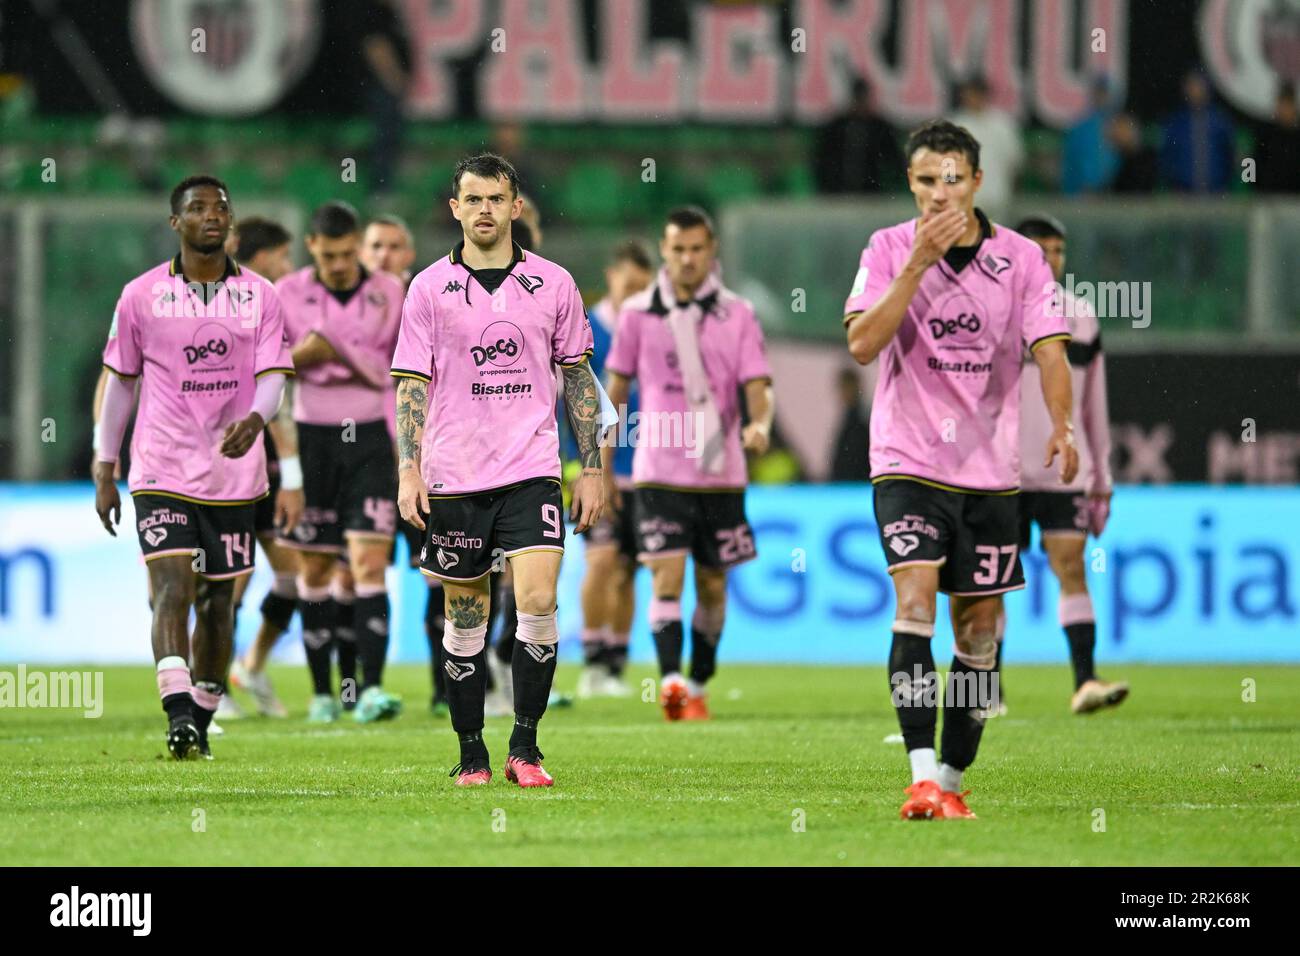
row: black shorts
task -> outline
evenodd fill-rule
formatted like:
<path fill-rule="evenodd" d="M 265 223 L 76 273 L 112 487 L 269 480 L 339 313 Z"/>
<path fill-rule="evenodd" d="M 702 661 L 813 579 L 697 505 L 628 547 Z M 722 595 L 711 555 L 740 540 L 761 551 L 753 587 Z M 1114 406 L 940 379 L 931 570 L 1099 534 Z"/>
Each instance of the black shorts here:
<path fill-rule="evenodd" d="M 607 508 L 598 522 L 583 534 L 586 548 L 615 547 L 620 555 L 632 561 L 637 560 L 638 546 L 636 533 L 635 488 L 622 489 L 623 508 L 617 512 L 611 507 Z"/>
<path fill-rule="evenodd" d="M 425 539 L 426 532 L 421 530 L 399 515 L 398 522 L 400 534 L 407 544 L 410 568 L 419 568 L 421 560 L 421 552 Z M 395 537 L 390 558 L 390 563 L 396 560 L 396 539 Z"/>
<path fill-rule="evenodd" d="M 139 542 L 146 562 L 166 556 L 183 555 L 191 558 L 196 573 L 208 580 L 228 579 L 251 573 L 254 565 L 254 503 L 232 505 L 203 504 L 165 495 L 142 493 L 133 496 Z"/>
<path fill-rule="evenodd" d="M 757 554 L 752 531 L 745 514 L 745 492 L 728 490 L 701 492 L 672 489 L 655 486 L 638 486 L 635 495 L 637 558 L 641 561 L 690 553 L 698 566 L 725 569 L 755 558 Z"/>
<path fill-rule="evenodd" d="M 263 433 L 269 485 L 269 494 L 255 503 L 254 531 L 258 537 L 275 533 L 275 511 L 276 497 L 281 485 L 279 457 L 268 427 Z"/>
<path fill-rule="evenodd" d="M 1042 535 L 1063 534 L 1087 536 L 1089 522 L 1088 497 L 1085 493 L 1063 492 L 1021 492 L 1019 496 L 1020 546 L 1024 549 L 1030 546 L 1032 523 L 1038 523 Z"/>
<path fill-rule="evenodd" d="M 347 442 L 342 427 L 298 424 L 299 456 L 303 473 L 304 509 L 302 517 L 287 544 L 300 550 L 344 553 L 346 534 L 392 537 L 397 531 L 396 480 L 394 453 L 385 422 L 358 423 Z"/>
<path fill-rule="evenodd" d="M 563 552 L 565 536 L 561 487 L 558 478 L 536 478 L 489 491 L 454 496 L 429 496 L 429 513 L 425 518 L 427 531 L 421 553 L 421 571 L 427 575 L 454 582 L 476 581 L 492 570 L 501 570 L 500 562 L 522 552 L 536 550 Z"/>
<path fill-rule="evenodd" d="M 991 595 L 1025 587 L 1019 554 L 1018 495 L 979 494 L 951 491 L 904 479 L 891 479 L 874 484 L 874 510 L 890 574 L 906 566 L 922 564 L 939 565 L 939 590 L 951 595 Z"/>

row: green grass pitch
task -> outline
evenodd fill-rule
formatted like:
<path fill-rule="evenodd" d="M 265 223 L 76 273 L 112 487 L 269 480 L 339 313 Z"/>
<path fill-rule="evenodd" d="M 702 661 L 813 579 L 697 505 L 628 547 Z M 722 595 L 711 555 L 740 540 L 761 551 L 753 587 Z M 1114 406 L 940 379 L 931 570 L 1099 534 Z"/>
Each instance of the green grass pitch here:
<path fill-rule="evenodd" d="M 180 764 L 165 758 L 164 723 L 150 668 L 107 668 L 103 717 L 89 720 L 69 710 L 0 709 L 0 865 L 465 865 L 693 865 L 1227 865 L 1292 864 L 1300 855 L 1300 667 L 1257 665 L 1107 668 L 1133 682 L 1133 695 L 1119 710 L 1082 718 L 1068 714 L 1068 668 L 1011 666 L 1004 679 L 1010 715 L 989 722 L 978 761 L 966 776 L 977 821 L 902 822 L 896 817 L 908 779 L 903 748 L 882 742 L 896 728 L 882 668 L 724 665 L 715 683 L 713 722 L 667 725 L 655 705 L 632 700 L 583 702 L 547 714 L 540 739 L 555 788 L 521 792 L 500 773 L 510 722 L 490 719 L 486 730 L 495 776 L 489 787 L 460 792 L 446 776 L 457 752 L 448 723 L 427 712 L 427 669 L 414 665 L 391 668 L 388 686 L 406 697 L 407 713 L 391 724 L 313 727 L 302 720 L 307 678 L 297 667 L 271 669 L 293 718 L 232 721 L 213 745 L 216 761 Z M 576 669 L 562 666 L 556 686 L 572 688 Z M 1256 702 L 1242 701 L 1245 678 L 1254 680 Z"/>

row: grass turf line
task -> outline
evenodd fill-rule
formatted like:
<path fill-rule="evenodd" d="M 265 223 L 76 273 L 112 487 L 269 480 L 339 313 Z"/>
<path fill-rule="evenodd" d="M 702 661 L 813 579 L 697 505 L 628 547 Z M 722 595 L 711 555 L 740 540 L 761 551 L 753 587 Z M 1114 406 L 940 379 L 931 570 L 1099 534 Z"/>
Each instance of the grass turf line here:
<path fill-rule="evenodd" d="M 557 786 L 522 792 L 503 778 L 509 719 L 488 720 L 486 734 L 495 776 L 490 786 L 462 792 L 446 776 L 458 753 L 448 721 L 428 714 L 428 669 L 412 665 L 389 668 L 388 688 L 405 697 L 407 712 L 391 724 L 315 726 L 304 723 L 307 677 L 298 668 L 272 667 L 272 677 L 294 715 L 284 721 L 252 717 L 227 723 L 227 735 L 212 740 L 216 761 L 178 764 L 165 757 L 164 721 L 151 668 L 106 667 L 104 716 L 87 720 L 73 710 L 0 709 L 0 865 L 447 865 L 484 864 L 777 865 L 1280 865 L 1300 857 L 1300 668 L 1274 665 L 1108 667 L 1108 676 L 1130 679 L 1134 694 L 1118 710 L 1081 718 L 1068 714 L 1068 668 L 1011 666 L 1003 681 L 1011 714 L 989 722 L 978 761 L 966 775 L 977 820 L 906 824 L 896 818 L 908 778 L 903 748 L 882 741 L 897 729 L 882 668 L 724 665 L 713 686 L 712 722 L 667 725 L 656 706 L 640 699 L 588 701 L 547 713 L 539 739 Z M 572 689 L 577 668 L 561 666 L 556 687 Z M 1255 679 L 1257 703 L 1242 702 L 1242 680 Z M 646 668 L 632 668 L 633 684 L 651 675 Z"/>

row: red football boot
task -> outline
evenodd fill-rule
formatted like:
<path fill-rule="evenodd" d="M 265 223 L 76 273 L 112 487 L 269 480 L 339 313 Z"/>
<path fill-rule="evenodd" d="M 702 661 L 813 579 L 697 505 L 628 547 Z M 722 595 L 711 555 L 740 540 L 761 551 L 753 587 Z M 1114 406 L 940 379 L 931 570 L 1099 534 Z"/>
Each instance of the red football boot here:
<path fill-rule="evenodd" d="M 944 815 L 943 793 L 935 780 L 924 780 L 915 783 L 904 790 L 910 796 L 900 809 L 900 817 L 905 820 L 919 820 L 942 819 Z"/>
<path fill-rule="evenodd" d="M 548 787 L 554 784 L 552 776 L 540 765 L 544 755 L 534 747 L 518 755 L 512 754 L 506 759 L 505 774 L 507 779 L 523 788 L 544 786 Z"/>

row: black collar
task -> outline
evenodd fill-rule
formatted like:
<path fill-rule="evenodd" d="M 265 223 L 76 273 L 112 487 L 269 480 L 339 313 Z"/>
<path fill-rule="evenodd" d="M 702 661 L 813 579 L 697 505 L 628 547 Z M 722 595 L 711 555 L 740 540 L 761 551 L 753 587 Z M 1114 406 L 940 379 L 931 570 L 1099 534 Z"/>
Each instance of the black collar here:
<path fill-rule="evenodd" d="M 671 306 L 663 301 L 657 282 L 653 288 L 652 298 L 648 309 L 650 313 L 662 316 L 666 316 L 670 310 Z M 706 317 L 712 311 L 717 302 L 719 292 L 715 291 L 701 298 L 693 300 L 694 304 L 698 305 Z"/>
<path fill-rule="evenodd" d="M 465 242 L 463 238 L 450 252 L 450 260 L 452 264 L 461 265 L 472 274 L 476 271 L 464 262 L 463 254 Z M 508 273 L 518 263 L 524 261 L 525 257 L 524 251 L 518 243 L 512 240 L 512 258 L 510 263 L 505 267 Z"/>
<path fill-rule="evenodd" d="M 945 263 L 952 268 L 954 272 L 959 272 L 974 260 L 984 240 L 991 238 L 993 233 L 991 224 L 985 214 L 977 207 L 974 211 L 980 226 L 980 234 L 975 243 L 968 246 L 952 246 L 944 256 Z"/>
<path fill-rule="evenodd" d="M 240 276 L 242 271 L 238 263 L 227 254 L 225 269 L 222 276 L 216 281 L 223 284 L 227 279 Z M 178 252 L 171 262 L 169 270 L 169 276 L 180 276 L 187 282 L 191 281 L 183 275 L 181 254 Z"/>

